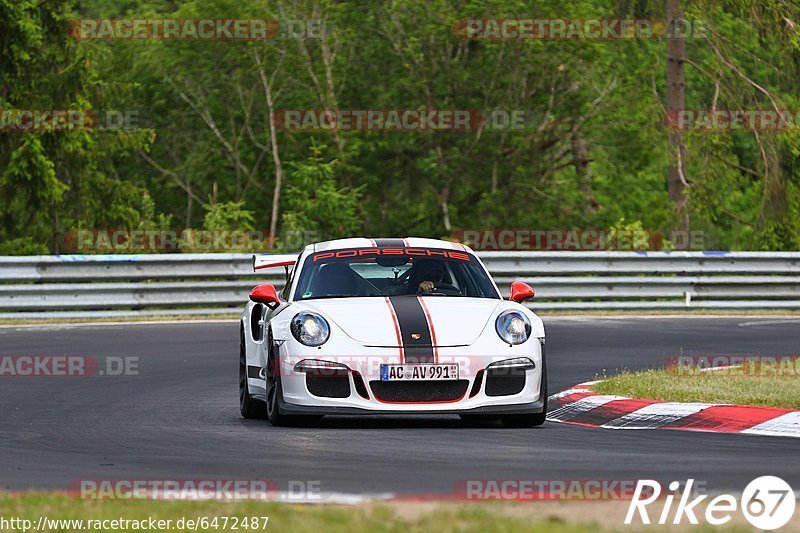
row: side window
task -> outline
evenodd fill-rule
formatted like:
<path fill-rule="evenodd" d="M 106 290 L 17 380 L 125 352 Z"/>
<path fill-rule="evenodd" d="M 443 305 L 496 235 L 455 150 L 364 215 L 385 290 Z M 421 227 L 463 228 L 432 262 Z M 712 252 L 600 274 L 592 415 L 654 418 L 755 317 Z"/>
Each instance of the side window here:
<path fill-rule="evenodd" d="M 466 295 L 462 289 L 464 288 L 464 284 L 463 277 L 460 277 L 458 274 L 461 269 L 455 268 L 451 265 L 445 262 L 444 267 L 445 271 L 443 279 L 443 282 L 448 283 L 452 285 L 465 295 Z"/>
<path fill-rule="evenodd" d="M 474 291 L 478 294 L 492 295 L 494 296 L 498 294 L 492 285 L 489 277 L 483 274 L 483 270 L 478 264 L 471 264 L 466 266 L 471 271 L 472 286 Z"/>
<path fill-rule="evenodd" d="M 250 320 L 251 334 L 254 341 L 258 342 L 263 339 L 263 329 L 260 324 L 260 322 L 263 318 L 265 309 L 265 306 L 260 303 L 253 306 L 251 313 Z"/>

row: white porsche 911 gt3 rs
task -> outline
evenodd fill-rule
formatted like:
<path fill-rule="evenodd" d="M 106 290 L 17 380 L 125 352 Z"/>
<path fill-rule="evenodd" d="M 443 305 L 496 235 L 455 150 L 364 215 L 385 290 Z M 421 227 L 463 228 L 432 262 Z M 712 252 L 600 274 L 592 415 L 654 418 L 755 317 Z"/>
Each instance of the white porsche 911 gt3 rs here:
<path fill-rule="evenodd" d="M 240 320 L 240 413 L 247 418 L 267 417 L 273 425 L 290 425 L 329 415 L 399 414 L 459 414 L 465 420 L 501 419 L 505 426 L 533 426 L 543 424 L 547 410 L 547 378 L 544 348 L 545 335 L 541 319 L 520 303 L 535 294 L 528 284 L 513 282 L 509 301 L 504 300 L 485 267 L 471 249 L 459 243 L 419 238 L 391 239 L 350 238 L 307 245 L 299 256 L 254 256 L 254 270 L 285 267 L 288 280 L 280 294 L 271 283 L 255 286 Z"/>

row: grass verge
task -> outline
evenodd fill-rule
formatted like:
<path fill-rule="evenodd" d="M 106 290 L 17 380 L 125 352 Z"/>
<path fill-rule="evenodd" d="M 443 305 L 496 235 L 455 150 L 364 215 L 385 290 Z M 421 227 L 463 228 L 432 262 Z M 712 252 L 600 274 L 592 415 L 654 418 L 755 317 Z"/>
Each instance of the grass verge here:
<path fill-rule="evenodd" d="M 570 522 L 554 517 L 541 516 L 534 518 L 503 512 L 509 505 L 445 504 L 431 508 L 426 504 L 420 504 L 421 512 L 409 512 L 409 505 L 375 504 L 353 506 L 333 505 L 310 505 L 256 502 L 186 501 L 120 500 L 84 501 L 67 496 L 44 493 L 28 493 L 19 495 L 0 495 L 0 509 L 4 518 L 18 517 L 31 520 L 35 528 L 40 516 L 62 520 L 111 520 L 121 519 L 132 520 L 170 520 L 167 531 L 193 530 L 185 521 L 207 519 L 205 531 L 264 530 L 302 532 L 336 532 L 353 533 L 383 531 L 535 531 L 561 533 L 603 531 L 596 522 L 588 520 L 583 523 Z M 256 528 L 243 526 L 242 520 L 256 518 Z M 78 531 L 74 522 L 70 527 L 55 528 L 51 531 Z M 9 528 L 4 530 L 0 520 L 0 531 L 14 531 Z M 240 523 L 234 528 L 236 517 Z M 268 517 L 265 528 L 263 517 Z M 215 516 L 217 527 L 212 526 Z"/>
<path fill-rule="evenodd" d="M 169 526 L 149 531 L 267 531 L 369 533 L 378 531 L 403 532 L 501 532 L 534 531 L 544 533 L 570 533 L 627 531 L 676 531 L 682 528 L 671 526 L 622 526 L 629 502 L 621 500 L 542 502 L 500 502 L 468 503 L 403 501 L 352 505 L 310 505 L 256 502 L 117 500 L 89 501 L 55 493 L 31 492 L 19 494 L 0 493 L 0 531 L 21 531 L 4 525 L 2 519 L 20 518 L 30 520 L 36 529 L 40 516 L 58 520 L 83 520 L 82 529 L 75 523 L 58 528 L 43 527 L 40 531 L 87 531 L 88 520 L 171 520 Z M 741 517 L 736 517 L 727 527 L 716 528 L 706 525 L 692 527 L 696 533 L 706 532 L 753 531 Z M 241 520 L 247 517 L 269 517 L 265 527 L 261 518 L 255 528 L 242 526 Z M 93 527 L 93 531 L 136 530 L 130 523 L 114 527 Z M 207 518 L 206 527 L 187 527 L 186 520 L 199 520 Z M 233 528 L 233 516 L 240 520 L 237 530 Z M 182 518 L 184 527 L 177 525 Z M 227 527 L 222 527 L 227 516 Z M 212 525 L 216 516 L 216 528 Z"/>
<path fill-rule="evenodd" d="M 800 409 L 800 359 L 786 360 L 776 366 L 748 362 L 738 366 L 710 371 L 694 369 L 672 368 L 634 372 L 626 372 L 612 377 L 601 377 L 602 381 L 591 386 L 592 390 L 601 394 L 675 402 L 723 403 Z"/>

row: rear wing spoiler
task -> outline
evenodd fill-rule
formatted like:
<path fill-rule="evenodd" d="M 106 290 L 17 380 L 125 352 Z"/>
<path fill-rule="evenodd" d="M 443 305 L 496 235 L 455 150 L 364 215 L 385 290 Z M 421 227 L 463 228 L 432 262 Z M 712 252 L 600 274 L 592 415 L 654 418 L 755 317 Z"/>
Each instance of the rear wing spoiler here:
<path fill-rule="evenodd" d="M 253 270 L 258 271 L 264 269 L 280 267 L 289 267 L 294 266 L 297 260 L 297 255 L 253 255 Z"/>

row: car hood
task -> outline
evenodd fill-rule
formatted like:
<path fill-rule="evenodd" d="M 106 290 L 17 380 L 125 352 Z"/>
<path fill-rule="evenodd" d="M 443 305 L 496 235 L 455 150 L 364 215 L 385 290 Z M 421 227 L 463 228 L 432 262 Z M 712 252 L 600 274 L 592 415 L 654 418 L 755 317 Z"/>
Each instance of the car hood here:
<path fill-rule="evenodd" d="M 497 308 L 503 304 L 502 300 L 479 298 L 432 296 L 425 297 L 401 296 L 392 298 L 412 298 L 418 300 L 423 314 L 416 317 L 408 309 L 413 309 L 415 305 L 392 305 L 390 299 L 381 297 L 324 299 L 303 301 L 303 306 L 321 313 L 354 340 L 362 345 L 378 347 L 395 347 L 399 346 L 397 325 L 404 327 L 424 327 L 426 320 L 431 328 L 435 346 L 441 347 L 470 345 L 479 337 L 490 319 L 494 317 Z M 424 317 L 421 322 L 414 319 Z"/>

